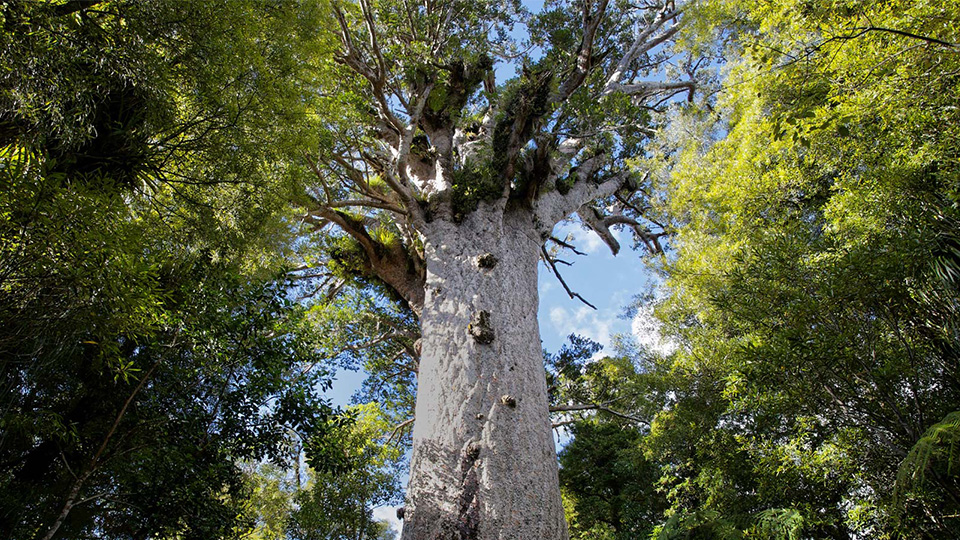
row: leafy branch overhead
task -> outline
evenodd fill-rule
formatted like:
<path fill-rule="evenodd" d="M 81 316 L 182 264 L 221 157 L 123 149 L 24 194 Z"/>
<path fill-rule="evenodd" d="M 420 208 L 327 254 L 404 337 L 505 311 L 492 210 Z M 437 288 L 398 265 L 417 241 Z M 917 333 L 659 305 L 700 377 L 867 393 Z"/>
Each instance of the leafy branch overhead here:
<path fill-rule="evenodd" d="M 416 314 L 422 309 L 425 272 L 423 236 L 440 222 L 458 223 L 480 206 L 530 208 L 543 242 L 550 238 L 553 225 L 575 213 L 616 252 L 620 246 L 611 230 L 624 227 L 649 249 L 659 251 L 663 227 L 646 218 L 649 177 L 637 175 L 627 164 L 651 135 L 651 114 L 696 88 L 696 65 L 676 59 L 669 48 L 679 29 L 681 11 L 672 2 L 548 4 L 543 13 L 533 16 L 518 3 L 482 2 L 363 2 L 330 4 L 333 61 L 322 66 L 328 106 L 341 111 L 340 119 L 329 118 L 322 135 L 323 143 L 308 158 L 317 184 L 307 192 L 305 220 L 314 231 L 332 227 L 355 243 L 366 270 L 396 292 Z M 506 30 L 521 23 L 531 30 L 527 53 L 511 54 L 519 46 Z M 497 74 L 509 71 L 512 64 L 519 74 L 508 81 L 497 81 Z M 528 52 L 534 46 L 542 55 Z"/>

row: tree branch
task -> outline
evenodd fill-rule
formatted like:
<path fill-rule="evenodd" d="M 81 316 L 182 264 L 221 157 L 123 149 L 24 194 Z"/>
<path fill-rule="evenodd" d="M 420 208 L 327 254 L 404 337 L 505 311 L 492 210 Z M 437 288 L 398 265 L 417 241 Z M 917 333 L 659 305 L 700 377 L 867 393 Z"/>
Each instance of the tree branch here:
<path fill-rule="evenodd" d="M 920 35 L 905 31 L 881 27 L 870 26 L 872 27 L 859 27 L 853 29 L 860 31 L 856 34 L 851 36 L 839 36 L 832 39 L 841 39 L 845 40 L 857 38 L 869 32 L 880 32 L 889 33 L 923 41 L 929 43 L 935 44 L 954 49 L 960 48 L 960 44 L 945 41 L 935 38 Z"/>
<path fill-rule="evenodd" d="M 54 16 L 63 16 L 72 14 L 94 6 L 103 2 L 103 0 L 71 0 L 63 4 L 57 5 L 52 8 L 52 12 Z"/>
<path fill-rule="evenodd" d="M 359 50 L 353 40 L 346 18 L 338 4 L 332 3 L 333 13 L 340 27 L 340 33 L 341 41 L 345 49 L 343 53 L 337 55 L 337 60 L 348 67 L 368 81 L 373 91 L 373 96 L 376 103 L 378 112 L 384 120 L 398 132 L 402 131 L 403 123 L 392 111 L 389 105 L 387 97 L 384 92 L 386 69 L 381 56 L 379 57 L 380 65 L 377 70 L 372 69 L 359 55 Z M 372 17 L 368 7 L 364 12 L 364 19 L 371 29 L 371 38 L 376 44 L 376 32 L 372 20 L 367 18 L 368 14 Z M 380 56 L 379 48 L 376 48 L 374 54 Z"/>
<path fill-rule="evenodd" d="M 572 412 L 594 410 L 601 411 L 632 422 L 649 426 L 650 424 L 648 421 L 617 411 L 601 404 L 574 404 L 572 405 L 563 405 L 553 406 L 549 408 L 549 413 L 560 412 Z"/>
<path fill-rule="evenodd" d="M 571 73 L 559 86 L 557 91 L 550 101 L 554 103 L 561 103 L 565 101 L 583 84 L 592 67 L 593 49 L 597 30 L 604 17 L 609 0 L 601 0 L 595 13 L 590 13 L 590 2 L 584 2 L 583 19 L 583 33 L 576 57 L 576 61 Z"/>
<path fill-rule="evenodd" d="M 365 207 L 383 209 L 395 212 L 402 215 L 406 214 L 405 210 L 395 205 L 379 201 L 359 199 L 344 199 L 342 200 L 334 201 L 327 204 L 326 206 L 330 208 L 359 207 Z"/>
<path fill-rule="evenodd" d="M 680 25 L 675 25 L 652 40 L 651 36 L 655 33 L 667 22 L 675 19 L 679 14 L 679 10 L 671 10 L 670 3 L 665 3 L 652 21 L 641 31 L 608 78 L 600 96 L 605 96 L 617 91 L 620 86 L 620 81 L 630 64 L 634 59 L 666 41 L 680 30 Z"/>
<path fill-rule="evenodd" d="M 647 97 L 665 91 L 686 89 L 691 91 L 695 90 L 696 84 L 692 81 L 682 81 L 678 82 L 642 82 L 616 85 L 615 91 L 627 95 Z"/>
<path fill-rule="evenodd" d="M 580 300 L 581 302 L 595 310 L 597 309 L 594 305 L 590 303 L 580 295 L 572 291 L 563 279 L 556 266 L 556 261 L 550 256 L 545 247 L 541 246 L 542 257 L 549 266 L 553 273 L 558 279 L 570 298 Z"/>
<path fill-rule="evenodd" d="M 666 233 L 654 234 L 636 220 L 627 216 L 617 214 L 603 218 L 603 226 L 608 227 L 619 224 L 629 225 L 641 239 L 651 253 L 662 253 L 663 249 L 659 242 L 659 238 Z"/>
<path fill-rule="evenodd" d="M 83 473 L 75 479 L 64 505 L 54 522 L 43 537 L 43 540 L 51 540 L 74 507 L 82 502 L 77 499 L 82 488 L 87 479 L 97 470 L 101 458 L 131 403 L 163 359 L 161 355 L 144 374 L 124 403 L 117 415 L 110 429 L 105 436 L 100 446 Z M 175 344 L 177 333 L 174 337 Z"/>
<path fill-rule="evenodd" d="M 553 242 L 559 246 L 567 249 L 571 250 L 574 254 L 583 256 L 587 254 L 580 251 L 575 246 L 557 238 L 555 236 L 551 236 L 546 240 Z"/>
<path fill-rule="evenodd" d="M 589 205 L 584 205 L 577 212 L 582 222 L 599 236 L 615 256 L 619 251 L 620 245 L 610 228 L 615 225 L 628 225 L 644 243 L 651 253 L 662 253 L 662 248 L 658 240 L 663 234 L 654 234 L 637 220 L 628 216 L 619 213 L 607 216 L 603 216 L 597 208 Z"/>
<path fill-rule="evenodd" d="M 550 234 L 557 223 L 590 201 L 610 196 L 626 185 L 628 181 L 627 173 L 618 174 L 599 184 L 591 181 L 589 177 L 598 164 L 599 155 L 585 161 L 579 168 L 577 174 L 578 180 L 565 195 L 558 190 L 551 191 L 540 196 L 536 203 L 535 215 L 542 232 L 545 236 Z"/>
<path fill-rule="evenodd" d="M 386 439 L 385 445 L 390 443 L 397 434 L 402 432 L 403 429 L 410 425 L 414 423 L 416 417 L 413 417 L 395 426 L 387 440 Z M 400 439 L 398 437 L 398 444 Z"/>

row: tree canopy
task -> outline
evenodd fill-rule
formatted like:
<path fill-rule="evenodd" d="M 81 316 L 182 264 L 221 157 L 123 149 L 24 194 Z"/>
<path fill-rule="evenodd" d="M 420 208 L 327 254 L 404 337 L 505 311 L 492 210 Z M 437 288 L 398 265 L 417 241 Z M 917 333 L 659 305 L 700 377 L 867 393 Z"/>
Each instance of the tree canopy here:
<path fill-rule="evenodd" d="M 317 12 L 291 2 L 263 11 L 256 2 L 13 2 L 2 4 L 0 62 L 0 298 L 0 535 L 7 538 L 102 537 L 229 537 L 248 526 L 242 508 L 249 492 L 237 464 L 242 460 L 283 460 L 288 430 L 319 436 L 330 409 L 319 393 L 329 382 L 328 370 L 300 371 L 314 359 L 316 337 L 303 308 L 288 300 L 290 286 L 283 272 L 290 239 L 287 204 L 299 178 L 291 157 L 307 140 L 304 63 L 315 46 L 299 32 Z"/>
<path fill-rule="evenodd" d="M 691 5 L 688 45 L 704 52 L 720 43 L 725 74 L 715 101 L 674 114 L 655 152 L 637 164 L 657 171 L 665 203 L 659 210 L 672 231 L 667 256 L 653 263 L 665 282 L 656 310 L 677 350 L 643 375 L 667 389 L 665 408 L 654 416 L 641 445 L 660 468 L 659 488 L 670 504 L 653 536 L 729 538 L 939 538 L 956 536 L 957 482 L 954 447 L 957 409 L 956 302 L 957 144 L 956 113 L 959 12 L 941 3 L 788 2 L 751 5 L 718 1 Z"/>
<path fill-rule="evenodd" d="M 401 477 L 409 471 L 403 538 L 753 538 L 946 538 L 960 535 L 958 317 L 960 290 L 960 137 L 960 8 L 944 2 L 785 1 L 781 2 L 550 0 L 535 14 L 522 1 L 255 0 L 8 0 L 0 9 L 0 538 L 391 538 L 371 508 L 401 502 Z M 553 226 L 572 218 L 617 253 L 626 239 L 644 254 L 636 272 L 658 275 L 658 288 L 638 297 L 628 316 L 654 314 L 665 348 L 646 348 L 622 336 L 610 352 L 575 334 L 559 352 L 541 354 L 536 316 L 538 263 L 556 274 L 563 253 L 580 251 Z M 337 415 L 324 396 L 336 368 L 367 371 L 352 408 Z M 565 439 L 556 461 L 550 423 Z M 562 283 L 571 301 L 588 301 Z"/>

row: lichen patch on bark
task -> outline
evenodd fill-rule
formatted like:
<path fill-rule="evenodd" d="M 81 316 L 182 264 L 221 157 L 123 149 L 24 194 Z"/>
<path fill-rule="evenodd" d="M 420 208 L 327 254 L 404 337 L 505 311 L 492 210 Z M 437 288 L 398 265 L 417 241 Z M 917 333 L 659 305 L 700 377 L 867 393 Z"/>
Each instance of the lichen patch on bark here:
<path fill-rule="evenodd" d="M 494 331 L 491 325 L 490 317 L 490 313 L 484 310 L 481 310 L 474 313 L 468 328 L 469 333 L 477 343 L 484 344 L 491 344 L 494 340 Z"/>
<path fill-rule="evenodd" d="M 495 267 L 498 261 L 497 257 L 490 253 L 483 253 L 485 254 L 478 255 L 476 259 L 476 263 L 478 268 L 487 270 L 492 269 Z"/>

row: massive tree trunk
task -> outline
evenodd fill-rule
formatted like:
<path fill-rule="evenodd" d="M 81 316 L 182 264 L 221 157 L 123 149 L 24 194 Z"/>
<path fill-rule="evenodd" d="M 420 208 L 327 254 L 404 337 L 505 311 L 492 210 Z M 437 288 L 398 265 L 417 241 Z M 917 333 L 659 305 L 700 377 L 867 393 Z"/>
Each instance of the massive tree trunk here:
<path fill-rule="evenodd" d="M 427 272 L 426 295 L 421 318 L 423 333 L 410 478 L 403 540 L 465 539 L 566 539 L 567 530 L 560 498 L 556 455 L 550 428 L 546 387 L 537 317 L 537 267 L 542 240 L 530 209 L 502 209 L 501 204 L 482 204 L 459 224 L 446 220 L 430 223 L 425 231 Z"/>

